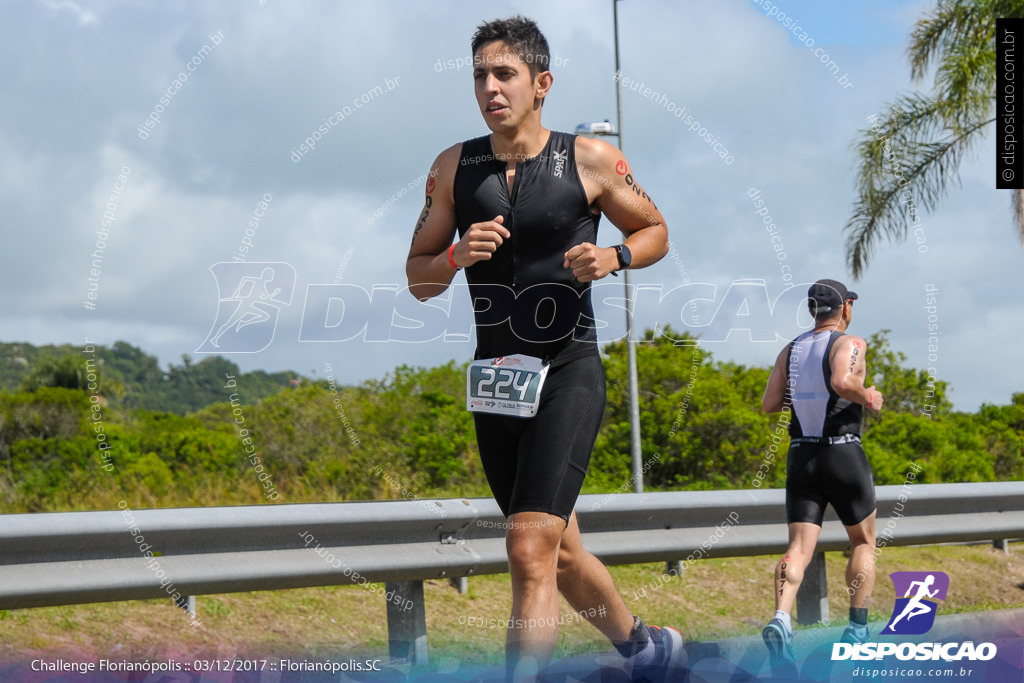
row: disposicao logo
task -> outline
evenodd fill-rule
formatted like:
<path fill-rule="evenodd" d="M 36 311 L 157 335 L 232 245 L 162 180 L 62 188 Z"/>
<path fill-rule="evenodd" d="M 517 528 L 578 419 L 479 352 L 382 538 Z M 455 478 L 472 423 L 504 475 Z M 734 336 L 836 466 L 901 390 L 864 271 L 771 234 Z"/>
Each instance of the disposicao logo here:
<path fill-rule="evenodd" d="M 897 596 L 892 615 L 887 625 L 878 635 L 919 635 L 928 632 L 934 624 L 938 600 L 946 600 L 949 587 L 949 576 L 942 572 L 932 571 L 928 572 L 894 572 L 890 574 Z M 891 655 L 900 660 L 986 661 L 995 657 L 998 648 L 992 643 L 980 643 L 968 642 L 944 642 L 898 643 L 892 642 L 834 643 L 831 660 L 879 660 Z"/>
<path fill-rule="evenodd" d="M 221 262 L 211 266 L 210 270 L 215 276 L 219 292 L 219 302 L 216 318 L 206 340 L 196 349 L 196 353 L 255 353 L 267 348 L 273 340 L 281 307 L 290 305 L 297 275 L 290 264 L 282 262 Z"/>
<path fill-rule="evenodd" d="M 897 596 L 894 607 L 891 619 L 880 634 L 920 635 L 930 630 L 934 624 L 938 604 L 936 600 L 946 600 L 949 587 L 949 578 L 946 573 L 936 572 L 894 572 L 890 574 Z"/>

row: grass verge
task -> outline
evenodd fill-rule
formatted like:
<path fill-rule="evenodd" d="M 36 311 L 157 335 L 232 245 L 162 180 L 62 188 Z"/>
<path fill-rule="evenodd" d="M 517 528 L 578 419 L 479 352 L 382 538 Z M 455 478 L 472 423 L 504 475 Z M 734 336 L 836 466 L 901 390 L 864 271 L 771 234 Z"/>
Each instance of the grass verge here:
<path fill-rule="evenodd" d="M 363 587 L 350 586 L 202 596 L 197 599 L 200 628 L 193 628 L 189 619 L 168 600 L 136 601 L 0 611 L 0 657 L 8 661 L 39 657 L 92 660 L 104 657 L 139 661 L 285 657 L 310 659 L 387 658 L 387 631 L 384 599 Z M 610 567 L 618 589 L 634 613 L 649 623 L 676 626 L 688 641 L 757 634 L 773 612 L 771 577 L 777 557 L 705 559 L 653 591 L 650 587 L 664 571 L 664 563 Z M 886 548 L 879 557 L 878 578 L 870 604 L 871 621 L 889 618 L 895 597 L 887 572 L 937 570 L 950 575 L 950 593 L 939 614 L 1024 607 L 1024 543 L 1015 543 L 1008 555 L 987 545 Z M 486 621 L 507 619 L 511 603 L 508 574 L 469 578 L 469 591 L 462 596 L 445 580 L 426 581 L 427 630 L 433 668 L 443 668 L 458 663 L 500 663 L 503 659 L 504 628 Z M 568 616 L 560 629 L 557 656 L 611 649 L 597 630 L 572 618 L 572 609 L 562 600 L 561 613 Z M 846 557 L 834 551 L 826 559 L 832 623 L 846 623 L 848 605 L 844 580 Z M 472 616 L 485 626 L 466 624 Z M 647 597 L 638 591 L 647 585 Z"/>

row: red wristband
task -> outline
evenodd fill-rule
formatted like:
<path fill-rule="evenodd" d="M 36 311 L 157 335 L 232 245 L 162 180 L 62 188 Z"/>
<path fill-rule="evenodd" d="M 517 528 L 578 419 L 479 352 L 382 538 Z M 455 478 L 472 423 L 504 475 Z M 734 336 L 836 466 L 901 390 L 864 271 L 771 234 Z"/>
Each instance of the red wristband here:
<path fill-rule="evenodd" d="M 447 253 L 449 262 L 452 267 L 458 271 L 462 268 L 455 263 L 453 256 L 453 252 L 456 245 L 452 244 L 449 248 Z"/>

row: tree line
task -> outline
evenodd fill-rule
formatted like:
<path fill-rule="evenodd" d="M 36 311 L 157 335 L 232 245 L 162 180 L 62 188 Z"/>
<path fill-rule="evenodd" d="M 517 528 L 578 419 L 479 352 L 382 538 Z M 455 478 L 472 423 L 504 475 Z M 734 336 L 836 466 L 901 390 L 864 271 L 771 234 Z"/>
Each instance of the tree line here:
<path fill-rule="evenodd" d="M 218 357 L 170 369 L 182 376 L 192 372 L 191 392 L 170 387 L 158 398 L 167 406 L 198 405 L 186 411 L 153 408 L 139 392 L 146 384 L 114 360 L 87 366 L 81 348 L 39 357 L 35 366 L 24 367 L 17 390 L 0 389 L 0 512 L 112 509 L 123 499 L 134 508 L 264 504 L 267 481 L 280 493 L 274 503 L 484 496 L 490 495 L 478 458 L 472 417 L 465 409 L 465 365 L 453 362 L 429 368 L 400 365 L 384 377 L 349 386 L 287 374 L 240 373 L 234 363 Z M 788 437 L 780 415 L 764 415 L 759 402 L 770 370 L 718 360 L 693 337 L 666 330 L 666 336 L 647 331 L 637 347 L 645 489 L 652 491 L 784 487 Z M 864 446 L 878 485 L 902 483 L 912 463 L 922 467 L 917 481 L 931 483 L 1024 479 L 1024 392 L 1015 394 L 1008 405 L 984 405 L 974 414 L 952 410 L 948 383 L 906 366 L 905 356 L 891 348 L 884 330 L 869 338 L 868 378 L 887 396 L 882 414 L 866 417 Z M 631 490 L 626 348 L 622 341 L 603 345 L 609 399 L 584 490 L 585 494 Z M 135 359 L 137 367 L 152 367 L 140 351 L 118 341 L 111 349 L 95 347 L 95 358 Z"/>

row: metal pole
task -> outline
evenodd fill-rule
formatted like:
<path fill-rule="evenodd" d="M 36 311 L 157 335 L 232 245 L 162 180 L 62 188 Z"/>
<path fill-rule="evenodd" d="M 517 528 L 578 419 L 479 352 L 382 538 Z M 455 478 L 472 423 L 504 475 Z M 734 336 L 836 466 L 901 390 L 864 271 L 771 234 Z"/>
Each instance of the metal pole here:
<path fill-rule="evenodd" d="M 626 339 L 628 374 L 631 435 L 630 451 L 631 455 L 631 467 L 634 484 L 634 492 L 641 494 L 644 490 L 642 467 L 641 439 L 639 407 L 638 376 L 635 343 L 633 336 L 633 299 L 630 273 L 628 269 L 623 271 L 626 303 Z M 621 81 L 616 78 L 616 109 L 619 149 L 623 150 L 622 110 L 621 105 Z M 616 74 L 620 73 L 620 63 L 617 0 L 613 0 L 614 41 Z"/>
<path fill-rule="evenodd" d="M 830 620 L 826 570 L 825 555 L 823 551 L 813 553 L 811 561 L 805 570 L 803 579 L 797 593 L 796 602 L 798 623 L 806 626 L 821 622 L 827 624 Z"/>

